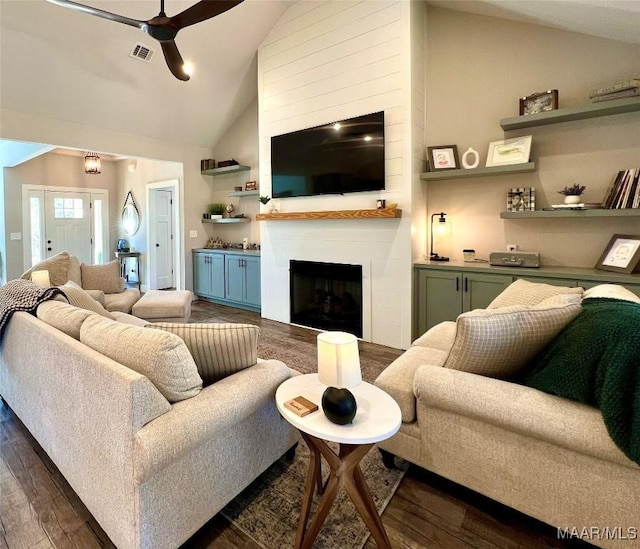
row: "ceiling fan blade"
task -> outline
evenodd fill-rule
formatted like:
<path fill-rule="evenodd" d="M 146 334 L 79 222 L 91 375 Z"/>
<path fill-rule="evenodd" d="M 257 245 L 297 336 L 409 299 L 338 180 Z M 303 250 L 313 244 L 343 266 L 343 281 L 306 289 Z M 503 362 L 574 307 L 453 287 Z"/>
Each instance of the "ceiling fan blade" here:
<path fill-rule="evenodd" d="M 92 7 L 77 3 L 70 0 L 46 0 L 57 5 L 92 15 L 142 29 L 146 22 L 138 20 L 112 13 Z"/>
<path fill-rule="evenodd" d="M 160 42 L 165 59 L 168 66 L 173 75 L 180 80 L 187 81 L 191 78 L 184 70 L 184 62 L 178 50 L 174 40 L 169 40 Z"/>
<path fill-rule="evenodd" d="M 177 31 L 183 28 L 214 17 L 231 9 L 242 2 L 244 0 L 203 0 L 169 19 L 169 25 Z"/>

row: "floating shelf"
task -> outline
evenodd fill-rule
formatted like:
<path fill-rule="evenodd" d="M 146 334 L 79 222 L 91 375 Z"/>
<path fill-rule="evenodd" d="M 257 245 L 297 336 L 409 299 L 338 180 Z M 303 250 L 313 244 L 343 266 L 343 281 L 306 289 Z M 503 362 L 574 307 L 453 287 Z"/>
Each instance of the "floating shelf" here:
<path fill-rule="evenodd" d="M 425 172 L 420 175 L 420 179 L 425 180 L 440 180 L 466 178 L 476 177 L 504 175 L 520 173 L 533 172 L 536 167 L 535 162 L 523 163 L 503 166 L 487 167 L 482 167 L 470 169 L 461 169 L 445 170 L 433 172 Z"/>
<path fill-rule="evenodd" d="M 242 218 L 231 218 L 209 219 L 202 219 L 202 223 L 224 224 L 241 223 L 245 223 L 250 222 L 250 218 L 246 217 Z"/>
<path fill-rule="evenodd" d="M 229 191 L 228 196 L 233 197 L 254 196 L 258 196 L 260 191 L 256 190 L 254 191 L 236 191 L 230 192 Z"/>
<path fill-rule="evenodd" d="M 203 175 L 213 176 L 217 176 L 246 171 L 252 170 L 250 166 L 242 165 L 234 165 L 232 166 L 226 166 L 221 168 L 217 168 L 206 170 L 202 170 L 201 173 Z"/>
<path fill-rule="evenodd" d="M 518 219 L 541 218 L 558 218 L 613 217 L 640 217 L 640 207 L 633 209 L 596 209 L 574 210 L 551 210 L 529 211 L 514 212 L 504 211 L 500 213 L 500 218 L 505 219 Z"/>
<path fill-rule="evenodd" d="M 640 111 L 640 98 L 634 97 L 615 100 L 598 102 L 578 107 L 557 109 L 550 111 L 534 114 L 501 119 L 500 124 L 504 131 L 553 124 L 591 118 L 620 114 L 629 112 Z"/>
<path fill-rule="evenodd" d="M 313 220 L 336 219 L 355 219 L 400 218 L 403 210 L 387 208 L 385 209 L 353 210 L 323 211 L 293 212 L 282 212 L 256 215 L 256 220 L 261 221 L 274 220 Z"/>

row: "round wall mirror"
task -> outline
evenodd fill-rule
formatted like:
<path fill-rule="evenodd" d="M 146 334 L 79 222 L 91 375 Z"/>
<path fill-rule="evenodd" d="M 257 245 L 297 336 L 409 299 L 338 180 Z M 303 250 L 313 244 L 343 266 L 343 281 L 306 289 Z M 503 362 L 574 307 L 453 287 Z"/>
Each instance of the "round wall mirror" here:
<path fill-rule="evenodd" d="M 124 205 L 122 213 L 122 225 L 124 233 L 128 236 L 132 236 L 138 231 L 140 222 L 139 213 L 135 205 L 130 203 Z"/>

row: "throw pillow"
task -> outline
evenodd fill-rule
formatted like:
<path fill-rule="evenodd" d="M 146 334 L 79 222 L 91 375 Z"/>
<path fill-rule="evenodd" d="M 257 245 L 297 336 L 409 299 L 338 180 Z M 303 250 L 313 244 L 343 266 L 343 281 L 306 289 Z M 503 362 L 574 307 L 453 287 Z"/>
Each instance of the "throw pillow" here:
<path fill-rule="evenodd" d="M 80 329 L 82 324 L 88 316 L 96 314 L 88 309 L 79 308 L 63 302 L 53 300 L 47 301 L 39 305 L 36 312 L 36 316 L 44 322 L 61 331 L 79 341 L 80 339 Z"/>
<path fill-rule="evenodd" d="M 22 275 L 20 278 L 30 280 L 31 278 L 31 272 L 39 270 L 45 270 L 49 271 L 49 277 L 51 286 L 59 286 L 65 284 L 69 278 L 68 277 L 69 253 L 65 251 L 63 251 L 38 263 Z"/>
<path fill-rule="evenodd" d="M 59 287 L 64 293 L 69 303 L 74 306 L 94 312 L 102 316 L 110 319 L 114 319 L 113 315 L 102 306 L 99 302 L 95 300 L 85 291 L 82 288 L 72 281 L 68 281 L 67 283 Z"/>
<path fill-rule="evenodd" d="M 86 345 L 148 378 L 169 402 L 176 402 L 196 396 L 202 390 L 202 380 L 199 375 L 195 363 L 182 339 L 174 334 L 158 330 L 148 330 L 143 327 L 112 321 L 98 317 L 88 317 L 80 329 L 80 341 Z"/>
<path fill-rule="evenodd" d="M 106 294 L 123 292 L 125 287 L 125 281 L 120 275 L 120 264 L 118 260 L 114 260 L 106 264 L 100 265 L 90 265 L 83 263 L 81 265 L 82 287 L 88 290 L 101 290 Z"/>
<path fill-rule="evenodd" d="M 558 286 L 549 284 L 532 282 L 522 279 L 518 279 L 511 284 L 492 301 L 487 307 L 487 309 L 493 309 L 501 307 L 516 306 L 533 306 L 537 305 L 545 298 L 560 294 L 575 294 L 582 295 L 584 290 L 580 287 L 572 287 Z"/>
<path fill-rule="evenodd" d="M 259 332 L 259 327 L 249 324 L 223 323 L 152 323 L 145 327 L 159 330 L 163 330 L 177 335 L 184 341 L 193 358 L 205 385 L 210 384 L 241 370 L 256 364 L 257 360 L 257 344 Z"/>
<path fill-rule="evenodd" d="M 541 305 L 533 307 L 514 306 L 490 310 L 480 309 L 461 314 L 456 321 L 456 334 L 454 344 L 444 365 L 445 367 L 497 378 L 513 378 L 566 326 L 581 312 L 581 306 L 578 302 L 566 305 L 558 306 Z"/>
<path fill-rule="evenodd" d="M 604 298 L 616 299 L 634 302 L 635 303 L 640 303 L 640 297 L 624 287 L 616 284 L 602 284 L 586 290 L 583 295 L 583 299 Z"/>

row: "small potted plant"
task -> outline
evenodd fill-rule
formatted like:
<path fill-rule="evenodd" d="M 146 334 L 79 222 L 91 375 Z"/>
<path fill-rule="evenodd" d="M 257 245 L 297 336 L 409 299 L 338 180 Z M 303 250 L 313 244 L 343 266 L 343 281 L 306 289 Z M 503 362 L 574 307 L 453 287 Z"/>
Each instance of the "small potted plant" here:
<path fill-rule="evenodd" d="M 575 184 L 571 186 L 565 186 L 563 190 L 557 192 L 565 196 L 564 203 L 567 204 L 576 204 L 582 202 L 580 197 L 587 187 L 583 185 Z"/>
<path fill-rule="evenodd" d="M 224 213 L 226 209 L 226 204 L 222 203 L 213 203 L 208 205 L 208 214 L 210 219 L 218 219 L 222 218 Z"/>

